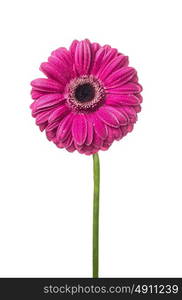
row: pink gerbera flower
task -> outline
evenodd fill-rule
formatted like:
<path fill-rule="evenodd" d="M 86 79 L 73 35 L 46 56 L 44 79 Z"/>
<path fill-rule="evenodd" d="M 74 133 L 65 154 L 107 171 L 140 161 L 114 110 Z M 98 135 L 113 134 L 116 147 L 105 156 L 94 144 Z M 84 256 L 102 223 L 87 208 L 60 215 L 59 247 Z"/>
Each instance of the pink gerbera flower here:
<path fill-rule="evenodd" d="M 100 150 L 106 150 L 110 147 L 114 140 L 119 140 L 132 130 L 134 124 L 137 120 L 137 114 L 141 109 L 140 105 L 142 101 L 141 92 L 142 88 L 138 81 L 136 70 L 128 65 L 128 57 L 120 53 L 115 49 L 107 45 L 101 46 L 97 43 L 92 43 L 88 40 L 78 41 L 72 41 L 69 51 L 65 48 L 59 48 L 52 52 L 47 62 L 41 63 L 40 70 L 48 77 L 36 79 L 31 82 L 32 88 L 31 94 L 34 101 L 31 105 L 32 112 L 32 116 L 36 118 L 36 123 L 39 127 L 41 131 L 45 130 L 48 139 L 53 142 L 60 148 L 65 148 L 72 153 L 75 150 L 89 155 L 96 153 Z"/>

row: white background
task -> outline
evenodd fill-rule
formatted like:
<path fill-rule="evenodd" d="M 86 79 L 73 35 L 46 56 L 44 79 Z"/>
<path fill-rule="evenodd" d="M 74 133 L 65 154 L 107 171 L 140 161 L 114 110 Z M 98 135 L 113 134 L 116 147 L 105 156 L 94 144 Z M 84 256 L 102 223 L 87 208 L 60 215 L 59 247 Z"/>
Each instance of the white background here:
<path fill-rule="evenodd" d="M 151 1 L 139 0 L 88 1 L 84 0 L 53 0 L 9 1 L 1 1 L 0 14 L 1 43 L 0 50 L 0 81 L 1 85 L 0 102 L 0 136 L 1 140 L 0 155 L 1 188 L 0 193 L 0 276 L 91 277 L 92 255 L 92 158 L 75 153 L 72 154 L 58 148 L 47 140 L 35 125 L 29 107 L 31 102 L 29 81 L 42 75 L 38 69 L 41 62 L 47 58 L 51 51 L 61 46 L 69 46 L 72 40 L 88 38 L 101 44 L 109 44 L 130 56 L 130 64 L 137 69 L 140 81 L 144 88 L 143 95 L 144 99 L 143 107 L 134 131 L 121 141 L 114 143 L 110 150 L 100 153 L 101 167 L 100 245 L 100 277 L 182 276 L 182 241 L 181 237 L 182 225 L 182 150 L 181 141 L 182 99 L 181 95 L 182 83 L 182 53 L 181 36 L 182 20 L 181 16 L 182 2 L 177 0 L 155 0 Z"/>

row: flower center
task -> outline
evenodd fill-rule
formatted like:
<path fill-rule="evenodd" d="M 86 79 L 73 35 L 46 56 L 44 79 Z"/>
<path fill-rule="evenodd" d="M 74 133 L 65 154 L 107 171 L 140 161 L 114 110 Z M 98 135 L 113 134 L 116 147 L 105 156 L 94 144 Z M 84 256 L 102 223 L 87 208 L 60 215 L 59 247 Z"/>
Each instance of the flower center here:
<path fill-rule="evenodd" d="M 87 102 L 92 100 L 94 98 L 95 94 L 95 90 L 93 86 L 89 83 L 85 83 L 81 85 L 77 85 L 79 86 L 75 89 L 75 97 L 78 101 L 84 103 L 82 102 Z"/>
<path fill-rule="evenodd" d="M 66 88 L 66 93 L 65 97 L 67 100 L 67 102 L 74 110 L 84 112 L 90 112 L 97 109 L 98 107 L 102 105 L 105 97 L 105 93 L 103 85 L 100 80 L 91 75 L 85 75 L 72 79 Z"/>

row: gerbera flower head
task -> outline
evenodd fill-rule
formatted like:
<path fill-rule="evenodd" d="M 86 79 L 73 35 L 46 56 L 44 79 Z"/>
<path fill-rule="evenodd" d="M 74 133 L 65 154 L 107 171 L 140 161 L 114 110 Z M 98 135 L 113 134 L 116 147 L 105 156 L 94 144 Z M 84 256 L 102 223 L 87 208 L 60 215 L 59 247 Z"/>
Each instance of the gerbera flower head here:
<path fill-rule="evenodd" d="M 39 69 L 45 74 L 47 78 L 40 78 L 36 79 L 31 82 L 32 88 L 31 94 L 34 101 L 31 105 L 32 115 L 36 120 L 36 125 L 38 125 L 41 131 L 45 130 L 47 138 L 55 143 L 60 148 L 64 148 L 72 153 L 75 150 L 88 155 L 93 154 L 101 150 L 107 150 L 115 140 L 119 140 L 124 137 L 127 133 L 132 131 L 134 125 L 137 120 L 137 114 L 141 109 L 142 96 L 140 94 L 142 88 L 138 81 L 137 73 L 135 69 L 129 66 L 128 57 L 120 53 L 115 49 L 107 45 L 101 46 L 97 43 L 91 43 L 88 39 L 81 41 L 74 40 L 69 49 L 61 47 L 52 52 L 47 62 L 43 62 Z"/>

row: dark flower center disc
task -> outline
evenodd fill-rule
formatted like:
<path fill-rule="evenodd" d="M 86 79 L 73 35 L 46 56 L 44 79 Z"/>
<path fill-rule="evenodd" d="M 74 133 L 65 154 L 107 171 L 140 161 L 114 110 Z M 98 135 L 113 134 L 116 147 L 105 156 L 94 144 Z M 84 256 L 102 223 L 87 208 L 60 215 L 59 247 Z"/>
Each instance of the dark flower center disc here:
<path fill-rule="evenodd" d="M 79 77 L 77 77 L 72 79 L 66 87 L 65 92 L 65 100 L 66 98 L 68 104 L 73 108 L 73 110 L 81 112 L 92 112 L 98 108 L 103 104 L 105 97 L 105 92 L 104 87 L 101 81 L 96 78 L 92 75 L 83 75 Z"/>
<path fill-rule="evenodd" d="M 78 101 L 82 103 L 87 102 L 93 100 L 93 99 L 95 96 L 95 91 L 94 87 L 90 84 L 89 83 L 85 83 L 83 84 L 78 86 L 75 91 L 75 97 L 77 100 Z"/>

